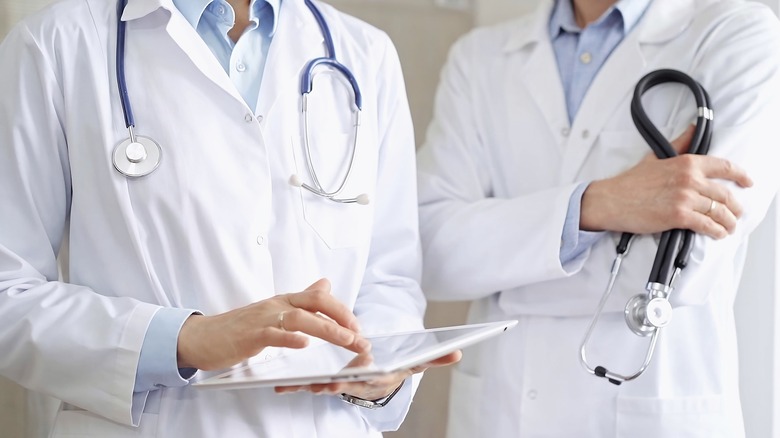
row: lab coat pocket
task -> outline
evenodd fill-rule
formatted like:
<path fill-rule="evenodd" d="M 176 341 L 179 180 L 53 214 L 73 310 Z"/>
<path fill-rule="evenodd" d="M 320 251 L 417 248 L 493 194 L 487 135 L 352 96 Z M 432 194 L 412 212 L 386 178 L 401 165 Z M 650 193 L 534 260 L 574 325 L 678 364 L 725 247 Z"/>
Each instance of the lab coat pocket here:
<path fill-rule="evenodd" d="M 482 379 L 478 376 L 464 372 L 457 367 L 452 367 L 452 375 L 449 402 L 449 409 L 447 429 L 447 438 L 473 438 L 479 436 L 480 424 L 480 410 L 482 395 Z"/>
<path fill-rule="evenodd" d="M 675 398 L 627 397 L 619 396 L 617 402 L 617 438 L 696 438 L 700 437 L 717 438 L 731 438 L 741 435 L 725 419 L 733 417 L 725 414 L 725 402 L 723 397 L 715 396 L 679 397 Z"/>
<path fill-rule="evenodd" d="M 302 206 L 302 213 L 305 221 L 319 238 L 331 249 L 354 247 L 365 243 L 370 236 L 371 206 L 352 202 L 339 202 L 339 200 L 352 199 L 369 193 L 369 186 L 373 188 L 373 183 L 366 171 L 370 163 L 365 162 L 360 146 L 354 144 L 354 135 L 338 132 L 326 131 L 312 137 L 308 152 L 300 139 L 294 138 L 292 142 L 297 178 L 303 183 L 315 188 L 320 188 L 325 192 L 335 192 L 343 183 L 343 188 L 331 199 L 312 193 L 301 186 L 299 194 Z M 354 159 L 352 155 L 352 147 L 356 147 Z"/>
<path fill-rule="evenodd" d="M 157 430 L 158 414 L 143 414 L 140 421 L 140 426 L 136 428 L 119 424 L 84 410 L 63 410 L 58 413 L 50 438 L 103 438 L 107 437 L 116 438 L 153 438 L 157 436 Z"/>

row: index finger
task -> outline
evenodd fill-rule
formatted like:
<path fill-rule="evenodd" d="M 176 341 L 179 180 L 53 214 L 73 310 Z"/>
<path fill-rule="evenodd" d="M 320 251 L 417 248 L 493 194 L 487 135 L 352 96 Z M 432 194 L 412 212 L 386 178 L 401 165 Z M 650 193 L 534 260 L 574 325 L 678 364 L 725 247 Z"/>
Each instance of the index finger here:
<path fill-rule="evenodd" d="M 338 324 L 332 320 L 300 307 L 296 307 L 291 310 L 284 311 L 284 324 L 280 328 L 286 331 L 299 331 L 324 340 L 332 344 L 348 349 L 357 353 L 367 352 L 371 347 L 369 342 L 358 334 L 351 330 Z"/>
<path fill-rule="evenodd" d="M 330 318 L 338 324 L 344 327 L 348 328 L 357 333 L 360 333 L 360 327 L 357 319 L 350 309 L 334 297 L 332 296 L 329 282 L 325 279 L 321 279 L 313 284 L 303 292 L 288 294 L 288 301 L 292 306 L 304 309 L 314 313 L 320 313 Z"/>

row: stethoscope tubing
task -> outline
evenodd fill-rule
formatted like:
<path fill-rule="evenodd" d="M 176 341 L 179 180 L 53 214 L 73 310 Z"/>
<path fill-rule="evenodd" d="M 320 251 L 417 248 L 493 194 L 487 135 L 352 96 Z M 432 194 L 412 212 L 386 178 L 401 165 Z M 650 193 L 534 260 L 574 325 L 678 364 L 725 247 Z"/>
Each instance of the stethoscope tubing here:
<path fill-rule="evenodd" d="M 640 368 L 631 374 L 625 375 L 609 371 L 605 366 L 590 367 L 587 357 L 587 346 L 604 307 L 613 289 L 623 261 L 627 254 L 634 236 L 632 233 L 623 233 L 616 248 L 616 257 L 611 270 L 608 285 L 599 303 L 580 347 L 580 361 L 587 371 L 616 385 L 635 379 L 645 372 L 651 361 L 661 329 L 669 322 L 672 309 L 669 300 L 675 280 L 687 265 L 694 241 L 694 233 L 690 230 L 674 229 L 662 233 L 646 287 L 647 295 L 640 294 L 632 297 L 626 305 L 624 315 L 629 328 L 639 336 L 651 336 L 644 360 Z M 694 95 L 698 112 L 695 131 L 687 152 L 703 155 L 708 153 L 711 141 L 713 114 L 708 93 L 699 83 L 685 73 L 674 70 L 665 69 L 651 72 L 644 76 L 636 85 L 631 105 L 631 116 L 639 132 L 660 160 L 677 156 L 677 152 L 647 116 L 642 103 L 642 96 L 650 89 L 663 83 L 679 83 L 685 85 Z M 651 313 L 650 307 L 661 314 Z"/>
<path fill-rule="evenodd" d="M 362 106 L 362 95 L 356 79 L 350 70 L 336 59 L 336 50 L 329 27 L 320 10 L 309 0 L 303 0 L 318 24 L 326 46 L 326 56 L 314 59 L 308 62 L 301 73 L 300 90 L 302 103 L 303 139 L 308 171 L 312 180 L 312 185 L 305 184 L 298 175 L 293 174 L 290 179 L 290 184 L 304 189 L 320 197 L 342 204 L 355 204 L 365 205 L 370 202 L 368 194 L 363 193 L 353 197 L 338 197 L 346 185 L 353 169 L 357 148 Z M 328 191 L 319 180 L 314 166 L 309 137 L 308 96 L 312 92 L 315 70 L 321 66 L 329 67 L 340 73 L 349 83 L 354 99 L 354 131 L 352 149 L 346 170 L 340 184 L 334 191 Z M 135 123 L 132 107 L 130 101 L 125 72 L 126 22 L 121 19 L 128 0 L 119 0 L 117 5 L 116 74 L 118 91 L 124 118 L 129 134 L 129 139 L 123 141 L 115 147 L 112 156 L 113 165 L 118 172 L 128 178 L 136 178 L 145 176 L 155 171 L 159 165 L 163 149 L 151 138 L 136 135 L 134 131 Z"/>
<path fill-rule="evenodd" d="M 313 4 L 311 0 L 304 0 L 304 2 L 311 12 L 315 19 L 321 31 L 324 40 L 326 51 L 326 56 L 314 59 L 307 63 L 302 72 L 300 82 L 300 95 L 305 96 L 312 92 L 314 72 L 316 68 L 322 65 L 327 65 L 339 71 L 348 81 L 353 91 L 354 102 L 359 112 L 363 106 L 362 94 L 356 79 L 349 69 L 337 60 L 337 56 L 331 32 L 327 23 L 319 9 Z"/>
<path fill-rule="evenodd" d="M 659 159 L 671 158 L 678 155 L 670 143 L 660 132 L 647 115 L 642 104 L 642 96 L 653 87 L 666 83 L 678 83 L 686 86 L 692 92 L 698 111 L 694 133 L 687 153 L 706 155 L 709 151 L 712 136 L 713 121 L 710 98 L 708 93 L 698 82 L 688 75 L 680 71 L 668 69 L 662 69 L 647 74 L 640 80 L 635 88 L 631 106 L 632 118 L 639 132 Z M 675 277 L 675 273 L 687 266 L 695 235 L 692 231 L 676 229 L 663 232 L 648 282 L 670 285 Z"/>
<path fill-rule="evenodd" d="M 119 0 L 118 5 L 117 31 L 116 56 L 117 84 L 122 108 L 126 126 L 128 129 L 135 126 L 134 117 L 130 101 L 125 72 L 125 52 L 126 30 L 126 22 L 121 19 L 123 13 L 126 6 L 127 0 Z M 136 141 L 132 137 L 131 141 Z"/>

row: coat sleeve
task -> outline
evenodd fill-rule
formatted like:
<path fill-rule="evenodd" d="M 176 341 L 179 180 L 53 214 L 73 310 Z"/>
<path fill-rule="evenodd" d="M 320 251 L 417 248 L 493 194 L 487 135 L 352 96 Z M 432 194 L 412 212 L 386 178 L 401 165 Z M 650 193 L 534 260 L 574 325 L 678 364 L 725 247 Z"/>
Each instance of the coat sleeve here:
<path fill-rule="evenodd" d="M 716 19 L 707 25 L 708 31 L 702 33 L 702 43 L 693 61 L 692 74 L 709 92 L 715 114 L 713 136 L 710 155 L 723 157 L 745 170 L 755 182 L 753 188 L 741 189 L 730 183 L 729 188 L 745 211 L 733 235 L 719 241 L 697 235 L 689 265 L 681 275 L 677 295 L 671 300 L 678 305 L 696 305 L 708 300 L 710 288 L 689 288 L 686 284 L 707 284 L 707 278 L 717 278 L 718 270 L 725 266 L 732 266 L 735 258 L 744 257 L 744 247 L 749 236 L 761 222 L 780 187 L 780 175 L 777 171 L 777 165 L 780 161 L 780 149 L 775 128 L 780 118 L 780 25 L 772 12 L 763 5 L 747 1 L 735 10 L 723 5 L 726 11 L 716 15 Z M 680 120 L 677 125 L 683 125 L 688 121 Z M 696 106 L 690 102 L 687 107 Z"/>
<path fill-rule="evenodd" d="M 549 188 L 512 198 L 495 198 L 489 166 L 486 162 L 490 149 L 503 146 L 488 143 L 480 127 L 480 104 L 484 99 L 500 106 L 501 90 L 480 75 L 486 60 L 482 50 L 495 42 L 482 40 L 478 31 L 458 41 L 452 48 L 448 62 L 443 71 L 435 102 L 433 121 L 428 130 L 426 142 L 418 153 L 418 179 L 420 199 L 420 224 L 424 256 L 423 287 L 428 298 L 440 300 L 470 300 L 489 296 L 498 291 L 538 282 L 566 277 L 580 269 L 589 250 L 563 266 L 560 260 L 561 239 L 570 198 L 578 184 Z M 487 98 L 479 95 L 484 88 L 492 90 L 493 95 Z"/>
<path fill-rule="evenodd" d="M 44 43 L 23 22 L 13 30 L 0 47 L 0 199 L 0 322 L 0 374 L 27 388 L 50 395 L 123 424 L 132 424 L 131 413 L 133 387 L 140 348 L 149 322 L 158 308 L 132 299 L 111 297 L 97 293 L 89 288 L 60 281 L 57 258 L 67 229 L 71 198 L 71 189 L 66 128 L 68 115 L 63 110 L 65 105 L 55 57 L 43 47 L 53 42 L 54 36 Z"/>

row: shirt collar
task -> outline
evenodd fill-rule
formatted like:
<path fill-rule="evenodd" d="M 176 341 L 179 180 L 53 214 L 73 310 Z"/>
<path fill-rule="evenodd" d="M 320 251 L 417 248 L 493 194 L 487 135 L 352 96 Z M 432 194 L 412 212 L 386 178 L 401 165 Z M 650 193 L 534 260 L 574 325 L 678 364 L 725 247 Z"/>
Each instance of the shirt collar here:
<path fill-rule="evenodd" d="M 623 33 L 625 37 L 636 25 L 649 6 L 652 0 L 619 0 L 616 4 L 608 9 L 596 22 L 597 23 L 602 21 L 616 10 L 621 16 L 623 23 Z M 577 33 L 583 31 L 576 22 L 571 0 L 557 0 L 552 14 L 550 20 L 550 35 L 553 40 L 562 32 Z"/>
<path fill-rule="evenodd" d="M 193 27 L 197 29 L 201 17 L 206 9 L 214 0 L 172 0 L 176 7 Z M 269 36 L 273 36 L 276 31 L 280 6 L 282 0 L 251 0 L 250 7 L 253 11 L 253 15 L 256 16 L 257 12 L 263 6 L 263 2 L 268 3 L 271 7 L 273 11 L 273 25 Z"/>

